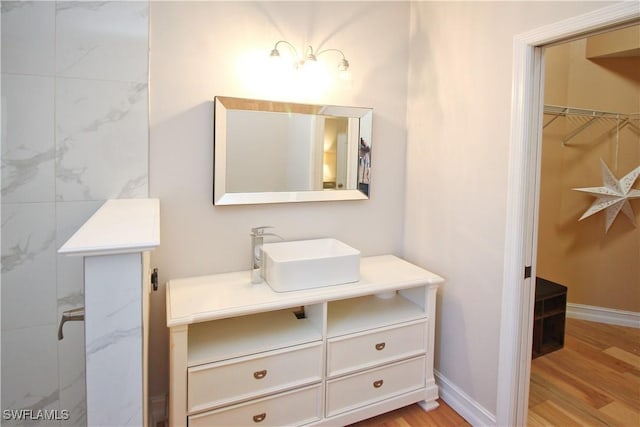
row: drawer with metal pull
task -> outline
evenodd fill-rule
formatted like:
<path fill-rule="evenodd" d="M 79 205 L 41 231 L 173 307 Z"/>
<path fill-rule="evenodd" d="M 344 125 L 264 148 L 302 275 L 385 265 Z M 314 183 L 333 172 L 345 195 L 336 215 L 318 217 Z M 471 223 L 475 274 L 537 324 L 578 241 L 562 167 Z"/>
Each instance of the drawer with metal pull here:
<path fill-rule="evenodd" d="M 322 342 L 312 343 L 235 359 L 188 368 L 187 379 L 188 396 L 187 411 L 191 414 L 294 388 L 322 381 Z"/>
<path fill-rule="evenodd" d="M 404 359 L 425 354 L 427 345 L 427 333 L 426 320 L 420 320 L 371 331 L 328 339 L 327 358 L 327 376 L 332 377 L 376 366 L 393 361 Z"/>
<path fill-rule="evenodd" d="M 373 369 L 356 374 L 350 375 L 327 381 L 326 394 L 326 416 L 330 417 L 341 413 L 419 389 L 425 385 L 425 356 L 415 358 Z"/>
<path fill-rule="evenodd" d="M 230 426 L 284 426 L 303 425 L 320 419 L 321 415 L 320 405 L 322 388 L 320 384 L 308 387 L 228 407 L 218 410 L 190 416 L 188 424 L 191 427 Z"/>

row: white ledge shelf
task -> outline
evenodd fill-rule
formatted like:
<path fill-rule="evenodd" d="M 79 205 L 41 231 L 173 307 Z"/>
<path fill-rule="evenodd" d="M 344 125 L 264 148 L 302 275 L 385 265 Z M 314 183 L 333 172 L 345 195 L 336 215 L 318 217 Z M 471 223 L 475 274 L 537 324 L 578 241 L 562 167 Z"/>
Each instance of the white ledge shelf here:
<path fill-rule="evenodd" d="M 158 199 L 113 199 L 106 202 L 59 250 L 61 254 L 83 256 L 108 255 L 148 251 L 160 246 L 160 212 Z"/>
<path fill-rule="evenodd" d="M 147 424 L 148 317 L 151 268 L 149 252 L 160 245 L 159 199 L 113 199 L 105 202 L 58 251 L 60 254 L 83 257 L 84 303 L 86 402 L 87 425 L 135 427 Z"/>

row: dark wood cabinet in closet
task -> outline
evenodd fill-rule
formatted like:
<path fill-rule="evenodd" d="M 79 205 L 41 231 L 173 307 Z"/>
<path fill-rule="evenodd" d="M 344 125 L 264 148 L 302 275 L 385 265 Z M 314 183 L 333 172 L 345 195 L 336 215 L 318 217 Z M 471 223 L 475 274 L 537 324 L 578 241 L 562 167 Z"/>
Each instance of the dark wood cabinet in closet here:
<path fill-rule="evenodd" d="M 533 340 L 532 353 L 532 359 L 548 353 L 562 348 L 564 344 L 565 324 L 567 296 L 567 287 L 542 278 L 537 277 L 536 282 L 534 316 Z"/>

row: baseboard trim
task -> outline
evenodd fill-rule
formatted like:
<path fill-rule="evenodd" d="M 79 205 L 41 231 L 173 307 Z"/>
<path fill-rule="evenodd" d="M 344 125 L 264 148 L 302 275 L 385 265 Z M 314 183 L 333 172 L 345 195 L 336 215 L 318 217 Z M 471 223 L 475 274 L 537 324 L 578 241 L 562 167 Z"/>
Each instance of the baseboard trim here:
<path fill-rule="evenodd" d="M 443 400 L 469 423 L 474 426 L 496 426 L 496 416 L 489 411 L 441 374 L 439 371 L 435 370 L 434 375 L 439 388 L 439 396 Z"/>
<path fill-rule="evenodd" d="M 608 308 L 571 303 L 567 303 L 567 317 L 578 319 L 629 327 L 640 328 L 640 313 L 636 312 L 627 311 Z"/>

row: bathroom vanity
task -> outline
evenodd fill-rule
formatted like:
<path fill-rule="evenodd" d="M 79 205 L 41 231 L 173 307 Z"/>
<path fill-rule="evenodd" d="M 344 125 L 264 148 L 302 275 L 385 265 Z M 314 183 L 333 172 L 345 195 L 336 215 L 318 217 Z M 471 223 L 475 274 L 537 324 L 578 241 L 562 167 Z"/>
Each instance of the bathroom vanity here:
<path fill-rule="evenodd" d="M 287 292 L 274 292 L 267 283 L 251 284 L 249 271 L 172 280 L 167 285 L 167 324 L 170 329 L 170 426 L 293 425 L 345 425 L 417 402 L 426 410 L 437 407 L 438 390 L 433 375 L 434 330 L 436 291 L 443 278 L 392 255 L 361 258 L 360 280 L 353 283 Z"/>

